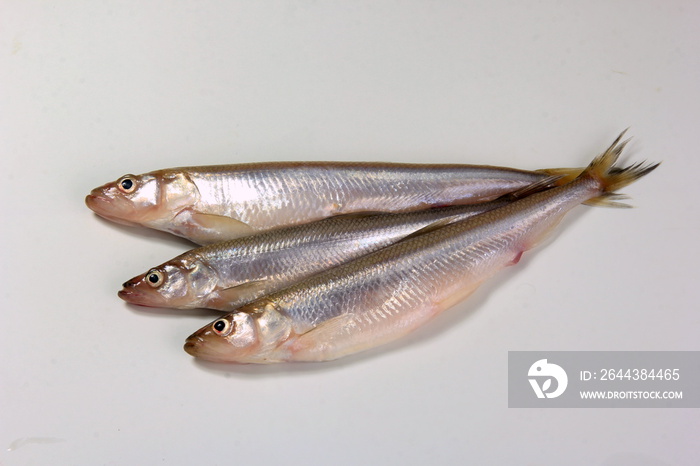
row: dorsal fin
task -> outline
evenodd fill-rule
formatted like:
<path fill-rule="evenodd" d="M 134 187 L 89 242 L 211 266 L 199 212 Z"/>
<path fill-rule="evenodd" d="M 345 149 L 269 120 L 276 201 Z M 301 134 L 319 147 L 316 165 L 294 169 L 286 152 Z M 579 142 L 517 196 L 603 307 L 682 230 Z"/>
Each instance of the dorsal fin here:
<path fill-rule="evenodd" d="M 400 240 L 400 241 L 404 241 L 408 239 L 416 237 L 435 230 L 442 227 L 455 222 L 459 218 L 464 218 L 458 215 L 442 218 L 431 223 L 411 233 Z"/>
<path fill-rule="evenodd" d="M 565 177 L 562 175 L 553 175 L 536 182 L 535 182 L 509 194 L 502 196 L 502 199 L 509 200 L 514 200 L 521 199 L 535 193 L 543 191 L 559 184 L 559 181 Z"/>

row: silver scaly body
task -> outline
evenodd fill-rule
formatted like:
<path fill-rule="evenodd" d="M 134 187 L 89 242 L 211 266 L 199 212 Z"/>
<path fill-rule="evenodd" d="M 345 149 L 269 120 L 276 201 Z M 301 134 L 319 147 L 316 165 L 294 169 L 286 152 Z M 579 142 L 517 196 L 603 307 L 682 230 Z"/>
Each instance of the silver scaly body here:
<path fill-rule="evenodd" d="M 554 174 L 572 175 L 581 172 L 576 169 L 529 171 L 490 166 L 331 162 L 266 163 L 167 169 L 140 175 L 128 175 L 94 190 L 86 199 L 87 205 L 101 216 L 117 222 L 141 225 L 179 235 L 200 244 L 208 244 L 285 226 L 305 223 L 340 214 L 367 211 L 391 212 L 417 210 L 425 207 L 485 202 L 543 180 Z"/>
<path fill-rule="evenodd" d="M 614 190 L 635 181 L 657 167 L 637 165 L 621 169 L 613 166 L 623 147 L 618 138 L 608 151 L 598 158 L 574 182 L 535 194 L 502 207 L 406 240 L 317 275 L 281 291 L 257 300 L 195 332 L 186 342 L 185 349 L 194 356 L 221 362 L 266 363 L 286 361 L 318 361 L 334 359 L 392 341 L 412 331 L 440 312 L 466 297 L 484 281 L 501 269 L 518 261 L 523 252 L 535 246 L 554 228 L 568 211 L 582 203 L 617 206 Z"/>
<path fill-rule="evenodd" d="M 193 249 L 125 283 L 119 295 L 128 302 L 156 307 L 187 308 L 205 308 L 230 311 L 264 295 L 277 291 L 317 273 L 383 248 L 423 229 L 458 221 L 513 202 L 510 197 L 474 205 L 444 207 L 396 214 L 344 215 L 296 226 L 284 228 Z M 156 287 L 148 281 L 149 274 L 158 274 L 160 281 Z"/>

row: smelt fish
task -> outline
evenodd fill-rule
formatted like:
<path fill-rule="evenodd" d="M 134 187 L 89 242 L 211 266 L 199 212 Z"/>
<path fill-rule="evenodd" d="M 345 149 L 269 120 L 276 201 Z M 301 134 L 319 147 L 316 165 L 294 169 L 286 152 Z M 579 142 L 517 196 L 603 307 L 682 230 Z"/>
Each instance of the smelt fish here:
<path fill-rule="evenodd" d="M 337 216 L 301 225 L 278 229 L 193 249 L 124 283 L 119 296 L 129 303 L 147 306 L 185 309 L 190 308 L 205 308 L 230 311 L 257 298 L 281 289 L 331 267 L 339 265 L 394 243 L 412 234 L 421 234 L 431 229 L 503 206 L 516 199 L 516 195 L 508 195 L 497 200 L 473 205 L 443 207 L 405 213 L 385 214 L 353 214 Z M 541 185 L 535 184 L 525 190 L 521 195 L 540 190 Z M 542 184 L 550 184 L 546 178 Z"/>
<path fill-rule="evenodd" d="M 507 205 L 411 238 L 316 275 L 295 285 L 252 302 L 202 328 L 187 339 L 184 350 L 196 357 L 217 362 L 272 363 L 287 361 L 324 361 L 338 358 L 390 342 L 414 330 L 445 309 L 464 299 L 485 280 L 504 267 L 517 263 L 523 253 L 536 245 L 554 228 L 568 211 L 580 204 L 619 206 L 620 196 L 613 192 L 648 174 L 658 165 L 637 164 L 623 169 L 613 166 L 625 144 L 619 137 L 606 152 L 594 160 L 580 176 L 566 185 L 537 193 Z"/>
<path fill-rule="evenodd" d="M 200 244 L 213 243 L 285 226 L 305 223 L 335 215 L 365 211 L 393 212 L 459 204 L 470 204 L 492 200 L 554 175 L 564 175 L 558 185 L 580 173 L 580 169 L 554 169 L 538 171 L 528 171 L 487 166 L 373 163 L 309 162 L 305 163 L 263 163 L 179 168 L 160 170 L 140 175 L 127 175 L 93 190 L 86 198 L 87 206 L 102 217 L 119 223 L 143 226 L 172 233 Z"/>

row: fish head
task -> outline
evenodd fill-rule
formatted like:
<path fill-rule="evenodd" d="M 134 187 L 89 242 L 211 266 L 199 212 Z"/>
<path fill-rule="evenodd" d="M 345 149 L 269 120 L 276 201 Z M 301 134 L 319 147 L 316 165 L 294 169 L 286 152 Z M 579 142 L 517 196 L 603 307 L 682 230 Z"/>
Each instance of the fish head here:
<path fill-rule="evenodd" d="M 184 173 L 159 171 L 140 175 L 127 174 L 114 181 L 92 190 L 85 200 L 87 206 L 97 214 L 109 220 L 126 225 L 144 225 L 148 226 L 170 220 L 183 209 L 195 203 L 197 198 L 196 186 Z"/>
<path fill-rule="evenodd" d="M 195 357 L 215 362 L 254 363 L 266 363 L 277 362 L 276 351 L 289 337 L 291 333 L 291 323 L 288 317 L 284 316 L 278 312 L 274 304 L 265 300 L 260 300 L 243 307 L 218 319 L 194 333 L 186 341 L 184 347 L 185 351 Z"/>
<path fill-rule="evenodd" d="M 208 297 L 213 295 L 218 283 L 218 278 L 211 269 L 195 260 L 175 259 L 169 262 L 153 268 L 143 274 L 139 275 L 124 283 L 122 288 L 117 295 L 128 303 L 151 307 L 162 307 L 184 309 L 190 309 L 200 307 L 207 307 Z"/>
<path fill-rule="evenodd" d="M 125 282 L 122 289 L 117 293 L 120 298 L 132 304 L 151 307 L 186 308 L 193 308 L 197 306 L 194 292 L 186 275 L 181 268 L 171 264 L 165 264 L 154 268 Z"/>

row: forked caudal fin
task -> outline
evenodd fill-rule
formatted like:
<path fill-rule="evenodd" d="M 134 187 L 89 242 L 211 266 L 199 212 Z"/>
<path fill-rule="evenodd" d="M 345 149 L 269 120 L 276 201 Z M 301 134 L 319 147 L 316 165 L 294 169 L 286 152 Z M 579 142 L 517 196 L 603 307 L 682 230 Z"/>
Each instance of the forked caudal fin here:
<path fill-rule="evenodd" d="M 649 173 L 658 167 L 659 163 L 649 164 L 642 162 L 623 168 L 614 166 L 629 139 L 622 141 L 622 137 L 628 130 L 624 130 L 604 153 L 594 159 L 578 178 L 590 177 L 599 182 L 603 193 L 599 196 L 583 203 L 587 205 L 610 207 L 631 207 L 626 204 L 617 201 L 628 198 L 626 196 L 613 192 L 632 183 Z"/>

